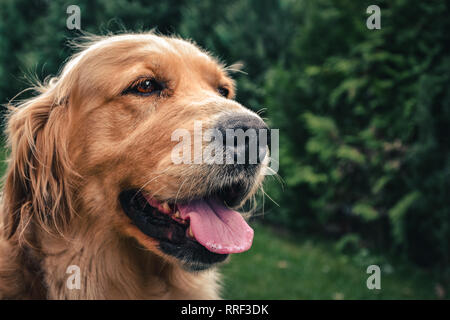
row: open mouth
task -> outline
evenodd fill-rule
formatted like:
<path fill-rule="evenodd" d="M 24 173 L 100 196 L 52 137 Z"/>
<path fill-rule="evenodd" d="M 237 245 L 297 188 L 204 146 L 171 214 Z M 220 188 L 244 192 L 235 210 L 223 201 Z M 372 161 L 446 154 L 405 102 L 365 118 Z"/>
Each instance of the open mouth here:
<path fill-rule="evenodd" d="M 186 201 L 179 200 L 175 202 L 160 202 L 146 193 L 134 189 L 122 192 L 119 197 L 120 201 L 125 212 L 140 231 L 146 235 L 159 241 L 159 246 L 162 251 L 183 261 L 189 269 L 200 270 L 208 268 L 212 264 L 225 260 L 228 254 L 243 252 L 250 248 L 253 240 L 253 231 L 238 212 L 227 207 L 222 199 L 218 196 Z"/>

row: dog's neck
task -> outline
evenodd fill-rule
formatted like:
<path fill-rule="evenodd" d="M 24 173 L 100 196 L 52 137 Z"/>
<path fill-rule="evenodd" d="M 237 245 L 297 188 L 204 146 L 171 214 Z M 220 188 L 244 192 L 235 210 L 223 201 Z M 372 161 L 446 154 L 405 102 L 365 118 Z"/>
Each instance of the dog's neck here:
<path fill-rule="evenodd" d="M 121 237 L 113 231 L 100 228 L 93 223 L 87 230 L 79 230 L 63 237 L 49 234 L 42 230 L 32 230 L 40 239 L 39 243 L 22 244 L 20 252 L 12 253 L 18 248 L 0 239 L 0 257 L 7 252 L 12 256 L 8 259 L 0 259 L 0 286 L 0 297 L 51 299 L 218 299 L 217 271 L 213 270 L 197 273 L 187 272 L 175 264 L 166 262 L 161 258 L 146 250 L 131 239 Z M 17 297 L 7 283 L 6 278 L 16 280 L 8 282 L 20 291 Z M 10 270 L 15 267 L 16 275 L 5 274 L 5 270 Z M 19 289 L 19 284 L 24 286 Z"/>

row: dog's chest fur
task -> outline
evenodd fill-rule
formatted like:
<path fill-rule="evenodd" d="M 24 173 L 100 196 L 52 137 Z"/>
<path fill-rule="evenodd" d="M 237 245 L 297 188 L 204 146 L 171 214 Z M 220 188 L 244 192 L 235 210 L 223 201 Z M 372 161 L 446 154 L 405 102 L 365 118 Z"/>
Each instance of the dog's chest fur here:
<path fill-rule="evenodd" d="M 40 244 L 24 244 L 20 246 L 12 240 L 0 236 L 0 299 L 218 299 L 218 274 L 216 270 L 211 270 L 199 273 L 189 273 L 174 265 L 169 264 L 151 253 L 124 239 L 111 239 L 106 243 L 96 243 L 74 238 L 70 241 L 59 239 L 49 236 L 43 236 Z M 73 275 L 70 271 L 69 266 L 79 267 L 80 284 L 79 288 L 68 285 L 69 278 Z M 82 242 L 91 244 L 83 247 Z M 52 249 L 44 250 L 37 247 Z"/>

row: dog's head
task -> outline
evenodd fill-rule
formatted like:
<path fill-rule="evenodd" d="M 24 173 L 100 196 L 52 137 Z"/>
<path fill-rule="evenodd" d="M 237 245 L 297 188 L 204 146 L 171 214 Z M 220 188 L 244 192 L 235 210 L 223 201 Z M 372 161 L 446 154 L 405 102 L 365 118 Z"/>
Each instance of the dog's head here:
<path fill-rule="evenodd" d="M 263 171 L 268 158 L 266 144 L 260 133 L 267 133 L 267 127 L 259 116 L 234 101 L 234 83 L 223 67 L 216 60 L 193 44 L 179 39 L 146 34 L 115 36 L 96 40 L 69 61 L 59 76 L 43 87 L 40 95 L 18 107 L 9 118 L 8 132 L 12 153 L 5 188 L 7 210 L 11 213 L 10 233 L 14 234 L 25 227 L 30 220 L 35 220 L 48 227 L 50 221 L 62 229 L 75 219 L 80 220 L 98 221 L 123 236 L 135 238 L 141 245 L 159 255 L 182 264 L 192 270 L 204 269 L 225 259 L 229 253 L 242 252 L 251 246 L 253 231 L 233 207 L 238 207 L 253 195 L 262 181 Z M 245 132 L 243 140 L 238 136 Z"/>

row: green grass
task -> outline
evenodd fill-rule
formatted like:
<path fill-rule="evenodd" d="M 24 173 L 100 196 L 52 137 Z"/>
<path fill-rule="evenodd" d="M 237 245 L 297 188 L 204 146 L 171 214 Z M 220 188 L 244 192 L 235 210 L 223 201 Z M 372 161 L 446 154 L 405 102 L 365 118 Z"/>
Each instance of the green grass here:
<path fill-rule="evenodd" d="M 233 255 L 229 263 L 222 267 L 224 288 L 224 298 L 229 299 L 436 299 L 435 287 L 438 283 L 434 280 L 432 275 L 399 261 L 392 261 L 386 257 L 372 255 L 364 249 L 354 255 L 347 255 L 338 251 L 333 242 L 310 240 L 296 240 L 293 236 L 281 235 L 266 226 L 256 224 L 254 244 L 248 252 Z M 366 281 L 369 276 L 366 272 L 367 266 L 377 263 L 381 269 L 381 290 L 369 290 L 366 285 Z"/>

